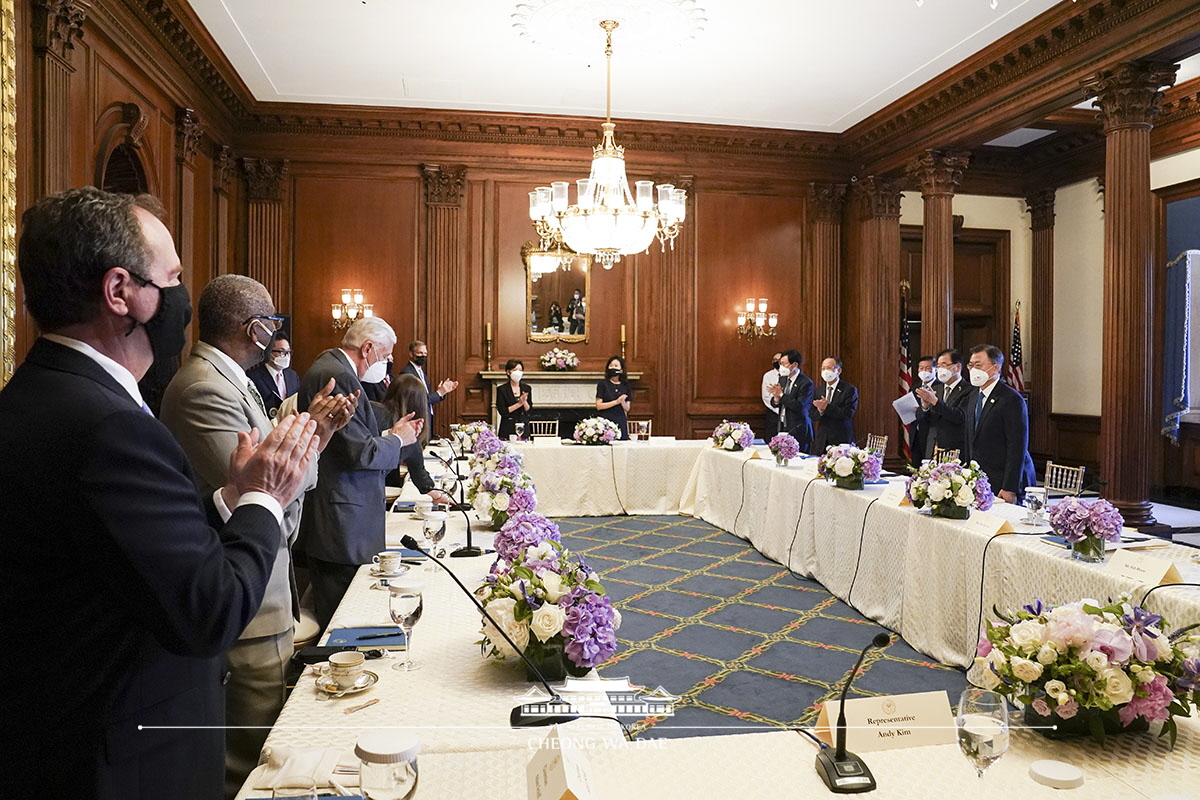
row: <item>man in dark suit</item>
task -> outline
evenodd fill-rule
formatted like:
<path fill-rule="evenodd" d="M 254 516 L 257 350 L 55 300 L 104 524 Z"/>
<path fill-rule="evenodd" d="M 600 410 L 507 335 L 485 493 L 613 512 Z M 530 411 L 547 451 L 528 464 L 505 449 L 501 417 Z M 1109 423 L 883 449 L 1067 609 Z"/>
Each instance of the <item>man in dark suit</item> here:
<path fill-rule="evenodd" d="M 166 428 L 148 413 L 136 385 L 155 360 L 177 357 L 191 310 L 179 260 L 156 201 L 85 188 L 44 198 L 24 213 L 18 258 L 28 310 L 43 333 L 0 395 L 0 480 L 6 499 L 0 530 L 6 557 L 0 563 L 0 602 L 39 641 L 54 641 L 52 655 L 37 662 L 37 691 L 12 691 L 6 701 L 9 716 L 20 728 L 3 749 L 4 792 L 10 797 L 220 798 L 224 756 L 222 656 L 258 610 L 280 540 L 281 505 L 296 493 L 318 445 L 307 415 L 291 418 L 261 441 L 243 433 L 231 458 L 228 482 L 201 503 L 185 456 Z M 64 570 L 87 578 L 62 581 Z"/>
<path fill-rule="evenodd" d="M 821 366 L 822 387 L 817 397 L 813 400 L 810 415 L 818 424 L 811 452 L 818 455 L 823 454 L 828 446 L 854 442 L 853 417 L 856 412 L 859 400 L 858 389 L 848 382 L 841 379 L 842 361 L 833 356 L 823 359 Z"/>
<path fill-rule="evenodd" d="M 317 487 L 307 495 L 300 528 L 300 546 L 307 555 L 314 594 L 316 616 L 321 629 L 326 627 L 359 566 L 368 562 L 385 547 L 384 479 L 387 473 L 396 468 L 404 456 L 402 449 L 416 445 L 421 426 L 410 414 L 382 433 L 369 401 L 361 396 L 363 382 L 379 382 L 396 343 L 395 331 L 381 318 L 372 317 L 358 320 L 347 329 L 340 347 L 322 352 L 302 379 L 298 400 L 300 408 L 307 409 L 314 396 L 333 379 L 335 393 L 357 398 L 358 403 L 350 422 L 334 435 L 320 457 Z"/>
<path fill-rule="evenodd" d="M 925 423 L 925 435 L 920 459 L 932 458 L 936 447 L 945 450 L 959 450 L 960 460 L 966 455 L 966 442 L 965 433 L 968 401 L 972 390 L 963 376 L 963 357 L 959 351 L 951 348 L 942 351 L 937 358 L 936 376 L 938 381 L 933 388 L 920 387 L 914 390 L 922 405 L 917 411 L 917 419 Z"/>
<path fill-rule="evenodd" d="M 814 390 L 812 381 L 801 372 L 802 356 L 796 349 L 789 349 L 780 356 L 780 383 L 769 387 L 773 406 L 779 410 L 779 432 L 789 433 L 796 439 L 802 452 L 807 450 L 812 441 L 813 430 L 809 410 L 812 404 Z"/>
<path fill-rule="evenodd" d="M 428 362 L 428 347 L 423 341 L 413 341 L 409 346 L 410 359 L 401 372 L 417 376 L 426 385 L 429 401 L 429 421 L 430 437 L 434 435 L 433 427 L 434 419 L 434 406 L 442 401 L 446 395 L 458 388 L 458 382 L 448 378 L 442 381 L 435 389 L 431 384 L 426 371 Z"/>
<path fill-rule="evenodd" d="M 925 447 L 928 437 L 928 419 L 918 406 L 915 420 L 910 427 L 911 437 L 911 450 L 910 465 L 919 466 L 924 457 Z M 932 356 L 922 356 L 918 359 L 917 370 L 917 382 L 910 391 L 919 402 L 920 396 L 917 392 L 922 389 L 936 390 L 938 383 L 936 379 L 936 359 Z"/>
<path fill-rule="evenodd" d="M 300 375 L 290 368 L 292 350 L 286 334 L 280 331 L 275 333 L 265 353 L 265 359 L 261 361 L 246 371 L 247 376 L 254 384 L 264 404 L 269 418 L 274 419 L 283 400 L 299 391 Z"/>
<path fill-rule="evenodd" d="M 986 474 L 995 494 L 1009 504 L 1018 502 L 1028 484 L 1035 482 L 1034 466 L 1028 451 L 1028 415 L 1026 403 L 1020 394 L 1000 380 L 1004 357 L 999 349 L 990 345 L 980 345 L 971 349 L 968 364 L 973 389 L 965 405 L 966 421 L 966 458 L 977 462 Z"/>

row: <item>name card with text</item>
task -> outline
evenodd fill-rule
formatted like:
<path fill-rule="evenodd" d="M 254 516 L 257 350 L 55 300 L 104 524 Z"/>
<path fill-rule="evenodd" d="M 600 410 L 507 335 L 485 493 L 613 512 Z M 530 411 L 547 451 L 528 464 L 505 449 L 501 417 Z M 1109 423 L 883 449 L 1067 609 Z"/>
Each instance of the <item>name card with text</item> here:
<path fill-rule="evenodd" d="M 902 481 L 891 481 L 887 486 L 882 493 L 879 502 L 884 505 L 891 507 L 906 506 L 912 506 L 911 500 L 909 501 L 905 492 L 905 483 Z"/>
<path fill-rule="evenodd" d="M 1010 522 L 1000 516 L 976 510 L 972 510 L 969 518 L 962 521 L 964 527 L 977 533 L 990 537 L 1002 532 L 1010 532 L 1014 530 Z"/>
<path fill-rule="evenodd" d="M 855 753 L 956 743 L 955 723 L 945 690 L 878 697 L 849 699 L 844 706 L 847 723 L 846 748 Z M 817 736 L 831 745 L 835 744 L 838 701 L 832 700 L 822 705 L 815 728 Z"/>
<path fill-rule="evenodd" d="M 1127 549 L 1117 549 L 1103 569 L 1108 572 L 1136 581 L 1142 585 L 1156 585 L 1181 582 L 1182 578 L 1175 564 L 1171 561 L 1144 555 Z"/>
<path fill-rule="evenodd" d="M 527 766 L 528 800 L 593 800 L 594 794 L 590 783 L 586 753 L 569 738 L 563 739 L 559 734 L 558 726 L 554 725 L 548 736 L 541 741 Z"/>

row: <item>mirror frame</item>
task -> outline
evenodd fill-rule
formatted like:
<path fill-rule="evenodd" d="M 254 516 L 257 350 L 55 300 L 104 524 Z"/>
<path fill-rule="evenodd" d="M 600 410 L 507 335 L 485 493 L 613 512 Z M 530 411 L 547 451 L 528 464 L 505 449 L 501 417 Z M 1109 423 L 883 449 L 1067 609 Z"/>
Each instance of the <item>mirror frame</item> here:
<path fill-rule="evenodd" d="M 17 297 L 15 290 L 17 272 L 15 255 L 16 247 L 15 231 L 17 225 L 16 192 L 17 153 L 16 146 L 16 54 L 14 0 L 0 0 L 0 77 L 2 81 L 0 117 L 3 122 L 0 138 L 0 223 L 3 229 L 0 233 L 0 387 L 11 378 L 15 368 L 16 352 Z"/>
<path fill-rule="evenodd" d="M 588 320 L 583 334 L 536 332 L 530 331 L 529 322 L 532 312 L 532 303 L 534 283 L 529 263 L 529 254 L 538 248 L 534 241 L 528 241 L 522 246 L 521 255 L 526 281 L 524 322 L 527 342 L 549 343 L 553 342 L 584 343 L 589 341 L 593 310 L 588 308 Z M 590 257 L 586 255 L 579 255 L 572 264 L 572 270 L 582 265 L 584 274 L 584 298 L 591 298 L 591 271 Z"/>

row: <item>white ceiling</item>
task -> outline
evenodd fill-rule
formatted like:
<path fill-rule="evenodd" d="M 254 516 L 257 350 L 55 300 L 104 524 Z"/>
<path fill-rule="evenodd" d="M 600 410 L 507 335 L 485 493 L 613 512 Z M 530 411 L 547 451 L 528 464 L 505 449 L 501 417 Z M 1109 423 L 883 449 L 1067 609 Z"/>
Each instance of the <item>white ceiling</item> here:
<path fill-rule="evenodd" d="M 192 6 L 258 100 L 595 116 L 605 113 L 603 35 L 595 21 L 611 16 L 626 24 L 614 34 L 613 117 L 841 132 L 1063 0 L 998 0 L 994 11 L 985 0 L 857 0 L 190 0 Z M 538 12 L 528 27 L 541 42 L 521 35 L 512 14 Z M 555 25 L 571 25 L 555 45 L 544 41 Z"/>

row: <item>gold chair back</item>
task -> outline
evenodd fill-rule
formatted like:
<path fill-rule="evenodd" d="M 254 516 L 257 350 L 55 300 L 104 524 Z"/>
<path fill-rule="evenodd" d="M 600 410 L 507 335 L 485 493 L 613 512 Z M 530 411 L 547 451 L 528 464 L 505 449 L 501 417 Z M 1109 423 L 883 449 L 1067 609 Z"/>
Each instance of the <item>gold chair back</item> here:
<path fill-rule="evenodd" d="M 529 422 L 529 432 L 532 437 L 558 437 L 559 422 L 556 418 L 551 420 L 533 420 Z"/>
<path fill-rule="evenodd" d="M 878 454 L 882 454 L 886 452 L 889 436 L 885 435 L 867 434 L 865 448 L 867 451 Z"/>
<path fill-rule="evenodd" d="M 1048 493 L 1053 491 L 1072 496 L 1077 496 L 1082 494 L 1085 466 L 1074 467 L 1058 464 L 1048 460 L 1046 467 L 1045 478 L 1045 487 Z"/>

